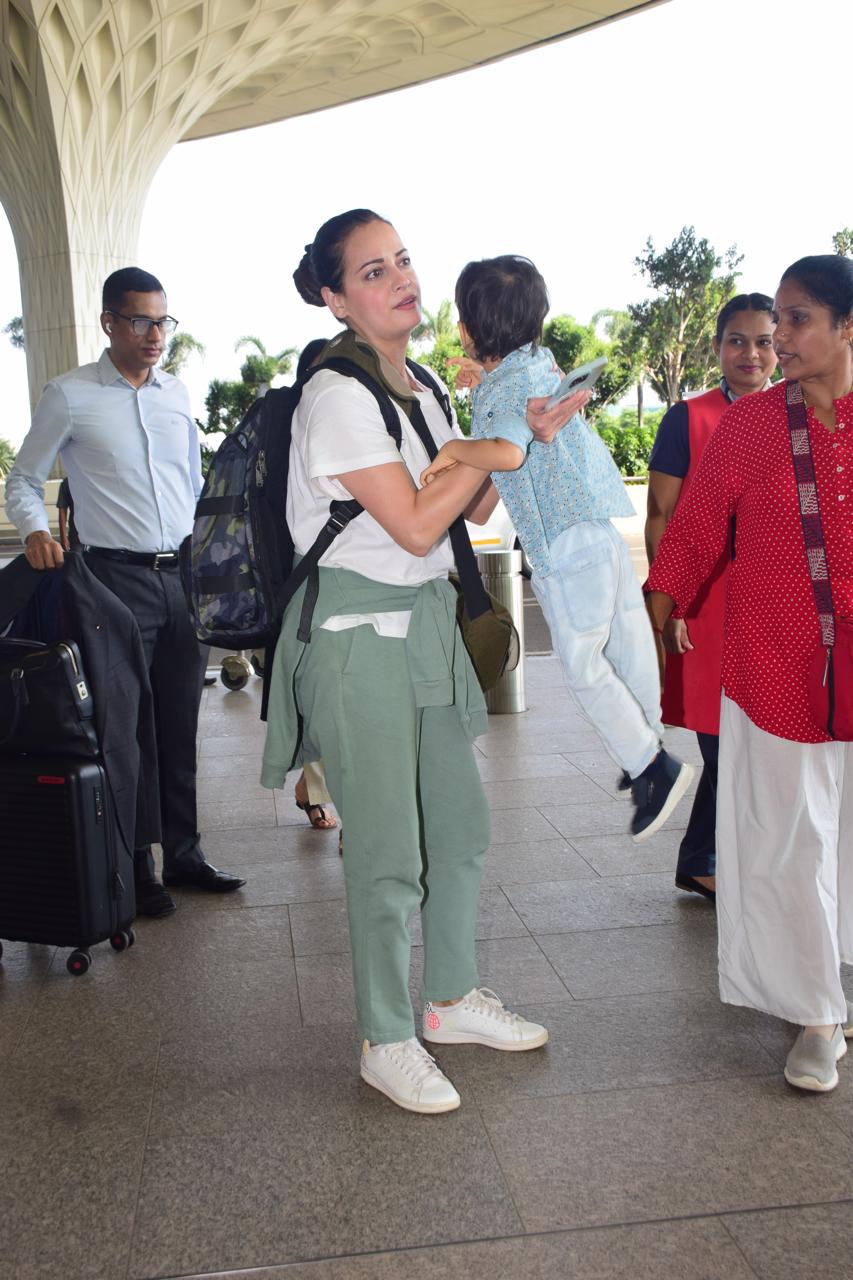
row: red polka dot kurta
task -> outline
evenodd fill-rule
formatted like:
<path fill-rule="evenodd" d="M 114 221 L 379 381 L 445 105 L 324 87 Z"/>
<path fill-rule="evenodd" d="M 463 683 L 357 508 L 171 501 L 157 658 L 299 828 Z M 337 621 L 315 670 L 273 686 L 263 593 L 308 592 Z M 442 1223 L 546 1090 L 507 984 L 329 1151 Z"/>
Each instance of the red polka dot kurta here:
<path fill-rule="evenodd" d="M 682 616 L 724 550 L 732 512 L 736 515 L 735 555 L 728 578 L 721 688 L 758 727 L 781 738 L 812 743 L 830 740 L 811 717 L 806 692 L 806 673 L 810 657 L 820 643 L 820 632 L 804 547 L 788 430 L 784 381 L 766 391 L 741 398 L 726 410 L 706 449 L 687 498 L 679 505 L 663 536 L 649 576 L 648 588 L 670 594 L 676 601 L 675 616 Z M 809 429 L 836 616 L 853 616 L 853 400 L 853 393 L 835 402 L 837 425 L 832 433 L 808 410 Z"/>

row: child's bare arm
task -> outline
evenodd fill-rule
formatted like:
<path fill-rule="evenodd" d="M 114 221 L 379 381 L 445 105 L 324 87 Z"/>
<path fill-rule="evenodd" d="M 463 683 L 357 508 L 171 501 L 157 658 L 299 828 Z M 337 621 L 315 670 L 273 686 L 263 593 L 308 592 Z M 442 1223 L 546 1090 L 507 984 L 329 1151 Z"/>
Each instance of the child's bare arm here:
<path fill-rule="evenodd" d="M 504 439 L 483 439 L 479 440 L 453 440 L 445 444 L 420 476 L 421 485 L 429 484 L 437 474 L 460 463 L 484 472 L 507 471 L 518 469 L 524 461 L 525 455 L 520 447 Z"/>

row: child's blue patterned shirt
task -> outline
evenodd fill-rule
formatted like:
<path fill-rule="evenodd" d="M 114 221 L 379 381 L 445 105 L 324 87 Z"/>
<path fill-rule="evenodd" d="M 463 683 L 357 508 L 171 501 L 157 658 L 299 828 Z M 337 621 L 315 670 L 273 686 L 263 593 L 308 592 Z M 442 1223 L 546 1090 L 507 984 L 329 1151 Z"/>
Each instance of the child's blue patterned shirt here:
<path fill-rule="evenodd" d="M 507 439 L 525 451 L 526 459 L 517 471 L 493 473 L 492 479 L 508 511 L 532 567 L 540 577 L 551 572 L 549 546 L 567 527 L 580 522 L 635 514 L 621 476 L 603 440 L 576 414 L 549 445 L 536 441 L 526 419 L 528 398 L 553 394 L 561 381 L 552 354 L 546 347 L 533 351 L 529 344 L 509 354 L 475 389 L 472 400 L 472 437 Z"/>

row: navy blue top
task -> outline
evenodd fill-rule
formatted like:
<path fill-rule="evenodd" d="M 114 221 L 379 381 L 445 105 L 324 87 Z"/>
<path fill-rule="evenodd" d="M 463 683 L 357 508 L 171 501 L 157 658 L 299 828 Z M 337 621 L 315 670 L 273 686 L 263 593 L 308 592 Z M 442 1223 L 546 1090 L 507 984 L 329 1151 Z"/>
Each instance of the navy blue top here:
<path fill-rule="evenodd" d="M 661 420 L 649 460 L 649 469 L 683 479 L 687 474 L 690 464 L 689 419 L 688 404 L 684 401 L 680 401 L 668 409 Z"/>

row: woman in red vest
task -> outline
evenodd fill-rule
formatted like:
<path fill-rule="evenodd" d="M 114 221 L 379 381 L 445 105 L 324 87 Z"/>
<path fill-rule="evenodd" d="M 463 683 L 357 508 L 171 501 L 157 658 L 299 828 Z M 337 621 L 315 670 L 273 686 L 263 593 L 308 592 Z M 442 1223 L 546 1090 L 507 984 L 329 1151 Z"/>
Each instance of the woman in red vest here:
<path fill-rule="evenodd" d="M 707 443 L 727 406 L 739 397 L 765 389 L 777 364 L 773 346 L 772 298 L 757 292 L 733 297 L 718 314 L 714 347 L 723 373 L 719 387 L 676 404 L 663 416 L 650 459 L 648 511 L 645 533 L 649 564 L 654 561 L 661 537 L 679 502 L 686 496 Z M 720 704 L 720 685 L 726 581 L 729 561 L 735 550 L 732 540 L 682 621 L 675 624 L 679 653 L 667 653 L 661 714 L 665 723 L 695 730 L 704 764 L 687 830 L 680 846 L 676 872 L 677 887 L 715 899 L 715 821 Z"/>

